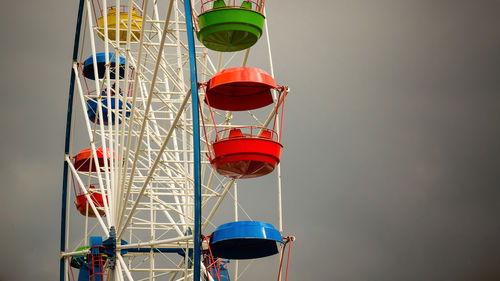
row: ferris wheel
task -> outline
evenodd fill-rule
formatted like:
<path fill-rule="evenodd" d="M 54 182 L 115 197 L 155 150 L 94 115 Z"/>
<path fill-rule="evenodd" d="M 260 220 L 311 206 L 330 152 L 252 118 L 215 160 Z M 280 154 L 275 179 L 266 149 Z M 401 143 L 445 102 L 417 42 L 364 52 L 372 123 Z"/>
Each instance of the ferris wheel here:
<path fill-rule="evenodd" d="M 275 81 L 263 1 L 233 0 L 169 1 L 139 0 L 80 0 L 71 73 L 66 130 L 62 194 L 60 280 L 244 280 L 248 267 L 239 270 L 239 262 L 277 255 L 278 280 L 287 278 L 288 267 L 282 266 L 286 247 L 295 239 L 291 236 L 284 236 L 282 221 L 280 160 L 282 151 L 282 126 L 288 87 Z M 252 219 L 238 200 L 238 188 L 252 186 L 247 178 L 273 177 L 279 202 L 272 206 L 258 206 L 275 211 L 277 224 Z M 268 61 L 266 70 L 252 66 L 252 49 L 258 44 L 267 51 Z M 234 215 L 229 222 L 218 224 L 216 219 L 226 201 L 231 201 Z"/>

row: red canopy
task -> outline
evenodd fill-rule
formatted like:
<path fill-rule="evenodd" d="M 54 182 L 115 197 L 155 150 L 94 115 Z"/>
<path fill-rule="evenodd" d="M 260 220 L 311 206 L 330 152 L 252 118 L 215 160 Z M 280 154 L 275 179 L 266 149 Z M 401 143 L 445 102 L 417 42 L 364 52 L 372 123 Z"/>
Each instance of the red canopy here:
<path fill-rule="evenodd" d="M 239 67 L 235 68 L 224 69 L 215 75 L 208 81 L 207 85 L 205 102 L 214 108 L 230 111 L 238 111 L 251 110 L 263 107 L 273 103 L 273 99 L 271 89 L 278 87 L 274 79 L 263 70 L 251 67 Z"/>

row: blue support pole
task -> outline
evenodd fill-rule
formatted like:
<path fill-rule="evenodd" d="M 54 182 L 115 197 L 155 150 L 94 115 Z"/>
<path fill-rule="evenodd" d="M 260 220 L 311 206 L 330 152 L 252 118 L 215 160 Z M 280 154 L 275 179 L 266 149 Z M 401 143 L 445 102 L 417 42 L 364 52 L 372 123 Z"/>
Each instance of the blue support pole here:
<path fill-rule="evenodd" d="M 128 252 L 144 253 L 148 253 L 152 251 L 156 253 L 176 253 L 182 256 L 185 256 L 185 250 L 177 248 L 126 248 L 125 250 Z"/>
<path fill-rule="evenodd" d="M 194 231 L 193 235 L 194 239 L 193 260 L 193 281 L 200 281 L 201 246 L 200 236 L 201 238 L 201 181 L 200 176 L 201 172 L 200 157 L 200 137 L 199 114 L 198 88 L 196 62 L 196 53 L 194 40 L 192 19 L 191 0 L 184 0 L 185 15 L 189 50 L 190 70 L 191 84 L 193 131 L 194 175 Z"/>
<path fill-rule="evenodd" d="M 60 251 L 62 252 L 66 251 L 66 217 L 67 207 L 66 202 L 67 198 L 68 172 L 68 165 L 66 161 L 64 161 L 63 174 L 62 197 L 61 220 L 61 236 Z M 69 153 L 71 129 L 71 125 L 73 105 L 75 74 L 71 67 L 70 76 L 70 82 L 68 102 L 67 117 L 65 139 L 65 148 L 64 155 L 67 155 Z M 83 12 L 84 0 L 79 0 L 79 6 L 76 27 L 72 61 L 74 64 L 77 60 L 80 36 L 82 17 Z M 60 280 L 64 281 L 64 258 L 60 258 Z"/>

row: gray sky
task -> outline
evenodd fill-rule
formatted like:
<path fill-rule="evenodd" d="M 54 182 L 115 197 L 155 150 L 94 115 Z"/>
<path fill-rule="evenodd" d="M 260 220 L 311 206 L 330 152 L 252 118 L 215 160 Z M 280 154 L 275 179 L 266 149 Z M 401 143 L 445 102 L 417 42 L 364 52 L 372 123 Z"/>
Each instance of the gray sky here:
<path fill-rule="evenodd" d="M 289 280 L 334 280 L 343 281 L 500 280 L 500 5 L 500 1 L 426 1 L 422 0 L 336 1 L 275 1 L 266 1 L 277 81 L 290 85 L 292 91 L 287 101 L 282 164 L 285 231 L 296 236 Z M 12 1 L 3 4 L 1 58 L 3 63 L 0 77 L 3 101 L 0 105 L 1 151 L 0 177 L 3 183 L 0 210 L 2 220 L 0 280 L 57 280 L 58 264 L 61 176 L 68 85 L 76 15 L 77 1 L 43 1 Z M 262 277 L 272 281 L 275 275 Z"/>

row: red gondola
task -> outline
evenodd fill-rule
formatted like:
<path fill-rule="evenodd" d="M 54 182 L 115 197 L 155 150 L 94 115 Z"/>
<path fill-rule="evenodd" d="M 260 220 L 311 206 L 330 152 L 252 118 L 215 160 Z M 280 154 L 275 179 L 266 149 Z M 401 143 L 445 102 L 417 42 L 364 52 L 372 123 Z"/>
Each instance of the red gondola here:
<path fill-rule="evenodd" d="M 74 166 L 77 171 L 84 172 L 97 172 L 93 157 L 91 148 L 87 148 L 79 152 L 74 158 Z M 105 158 L 102 147 L 99 148 L 96 148 L 96 152 L 100 169 L 104 171 L 105 163 L 106 158 L 108 167 L 110 166 L 110 153 L 108 148 Z"/>
<path fill-rule="evenodd" d="M 278 140 L 278 135 L 272 130 L 266 128 L 254 127 L 250 126 L 248 127 L 240 127 L 229 129 L 229 133 L 228 137 L 222 138 L 218 138 L 212 145 L 214 156 L 210 158 L 210 162 L 220 175 L 232 178 L 252 178 L 262 176 L 272 172 L 280 160 L 281 152 L 283 147 Z M 222 136 L 226 130 L 223 130 L 217 133 Z M 243 129 L 246 133 L 241 133 Z"/>
<path fill-rule="evenodd" d="M 87 208 L 88 210 L 88 217 L 97 217 L 90 205 L 86 197 L 80 189 L 80 193 L 76 196 L 76 200 L 75 204 L 78 211 L 84 216 L 87 214 Z M 104 205 L 102 193 L 91 184 L 88 188 L 89 195 L 98 212 L 101 217 L 105 215 L 104 209 Z"/>

